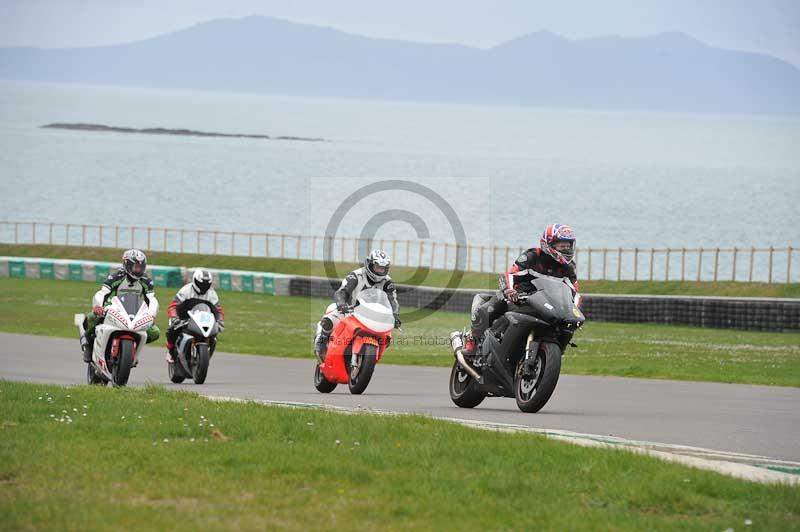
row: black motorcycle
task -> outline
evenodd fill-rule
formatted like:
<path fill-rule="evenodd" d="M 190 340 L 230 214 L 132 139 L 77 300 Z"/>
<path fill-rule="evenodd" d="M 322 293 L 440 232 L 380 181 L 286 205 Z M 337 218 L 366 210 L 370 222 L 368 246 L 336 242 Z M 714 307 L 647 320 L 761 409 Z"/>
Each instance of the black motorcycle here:
<path fill-rule="evenodd" d="M 450 335 L 451 345 L 456 358 L 450 375 L 449 390 L 452 401 L 459 407 L 472 408 L 480 404 L 487 396 L 514 397 L 519 409 L 525 412 L 538 412 L 547 402 L 553 393 L 560 375 L 561 358 L 574 333 L 585 322 L 585 317 L 577 306 L 577 292 L 568 279 L 533 273 L 531 283 L 533 291 L 521 295 L 516 302 L 508 301 L 508 311 L 494 322 L 478 342 L 473 355 L 465 356 L 462 351 L 463 333 L 456 331 Z M 478 294 L 473 304 L 473 309 L 492 295 Z"/>
<path fill-rule="evenodd" d="M 210 361 L 215 349 L 219 332 L 218 322 L 219 318 L 218 310 L 207 301 L 200 299 L 187 299 L 177 306 L 178 317 L 182 320 L 175 325 L 180 333 L 175 343 L 177 354 L 173 363 L 168 363 L 168 374 L 172 383 L 180 383 L 190 376 L 197 385 L 205 382 Z"/>

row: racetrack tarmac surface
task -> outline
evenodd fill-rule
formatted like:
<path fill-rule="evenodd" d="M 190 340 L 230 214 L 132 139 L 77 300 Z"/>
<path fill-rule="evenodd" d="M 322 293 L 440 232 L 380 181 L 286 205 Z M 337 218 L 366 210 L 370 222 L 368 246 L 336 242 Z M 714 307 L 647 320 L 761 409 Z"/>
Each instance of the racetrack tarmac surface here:
<path fill-rule="evenodd" d="M 138 367 L 132 370 L 129 385 L 140 386 L 149 383 L 163 384 L 169 389 L 192 391 L 206 395 L 261 400 L 309 403 L 413 413 L 569 431 L 759 455 L 776 459 L 800 461 L 800 388 L 625 378 L 562 375 L 553 397 L 540 413 L 524 414 L 517 409 L 513 399 L 488 398 L 476 409 L 460 409 L 451 403 L 448 393 L 449 368 L 441 368 L 379 364 L 367 391 L 362 396 L 352 396 L 342 384 L 331 394 L 319 394 L 312 385 L 314 358 L 295 359 L 216 353 L 212 359 L 206 384 L 198 386 L 188 381 L 179 385 L 169 383 L 163 348 L 144 348 Z M 66 385 L 85 383 L 85 370 L 77 340 L 0 333 L 0 379 Z"/>

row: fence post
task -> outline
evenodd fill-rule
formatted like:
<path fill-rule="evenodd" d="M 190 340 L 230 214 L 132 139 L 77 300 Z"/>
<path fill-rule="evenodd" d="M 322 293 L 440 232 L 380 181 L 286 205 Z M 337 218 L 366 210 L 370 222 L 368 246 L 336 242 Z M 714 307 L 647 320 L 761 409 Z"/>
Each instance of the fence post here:
<path fill-rule="evenodd" d="M 114 246 L 115 248 L 119 248 L 118 240 L 119 236 L 119 226 L 117 225 L 115 225 L 115 233 Z"/>
<path fill-rule="evenodd" d="M 435 256 L 436 242 L 432 242 L 431 253 L 430 269 L 434 269 L 435 261 Z"/>
<path fill-rule="evenodd" d="M 298 235 L 297 239 L 296 250 L 296 259 L 300 259 L 301 244 L 302 240 L 302 235 Z"/>
<path fill-rule="evenodd" d="M 791 282 L 791 270 L 792 254 L 793 248 L 790 246 L 788 246 L 787 251 L 787 269 L 786 282 L 789 283 Z"/>
<path fill-rule="evenodd" d="M 769 259 L 768 266 L 769 264 L 768 273 L 768 283 L 772 285 L 773 273 L 773 254 L 774 250 L 773 246 L 770 246 L 769 251 Z"/>
<path fill-rule="evenodd" d="M 621 281 L 621 265 L 622 251 L 622 247 L 618 248 L 618 258 L 617 277 L 617 281 Z"/>
<path fill-rule="evenodd" d="M 33 222 L 32 225 L 32 232 L 33 244 L 36 244 L 36 222 Z"/>
<path fill-rule="evenodd" d="M 422 266 L 423 253 L 424 249 L 424 242 L 420 241 L 419 249 L 418 262 L 418 266 Z"/>
<path fill-rule="evenodd" d="M 281 236 L 280 251 L 280 258 L 284 258 L 285 242 L 285 235 L 281 233 L 280 238 Z"/>
<path fill-rule="evenodd" d="M 448 243 L 444 243 L 444 252 L 443 265 L 443 269 L 447 269 L 448 257 L 449 245 Z M 456 246 L 456 255 L 457 253 L 457 244 Z"/>
<path fill-rule="evenodd" d="M 168 233 L 168 229 L 165 227 L 163 230 L 163 251 L 166 252 L 167 250 Z"/>
<path fill-rule="evenodd" d="M 180 232 L 180 253 L 184 254 L 184 245 L 185 229 L 182 228 Z"/>
<path fill-rule="evenodd" d="M 102 225 L 98 225 L 99 237 L 99 246 L 103 248 L 104 232 L 104 226 Z"/>
<path fill-rule="evenodd" d="M 217 253 L 217 247 L 218 233 L 215 229 L 215 231 L 213 231 L 213 254 L 216 255 Z"/>
<path fill-rule="evenodd" d="M 69 240 L 71 224 L 66 224 L 65 235 L 65 241 L 66 245 L 69 245 Z M 16 233 L 15 235 L 15 244 L 16 242 Z"/>
<path fill-rule="evenodd" d="M 52 221 L 49 225 L 49 229 L 48 244 L 52 245 L 52 237 L 53 229 L 53 225 Z"/>
<path fill-rule="evenodd" d="M 151 244 L 151 229 L 149 226 L 147 229 L 147 250 L 151 250 L 152 249 Z"/>
<path fill-rule="evenodd" d="M 685 255 L 686 249 L 682 247 L 681 254 L 681 282 L 685 281 Z"/>
<path fill-rule="evenodd" d="M 196 248 L 195 253 L 199 254 L 200 252 L 200 238 L 201 232 L 200 230 L 196 230 Z"/>
<path fill-rule="evenodd" d="M 411 266 L 410 255 L 410 240 L 406 240 L 406 266 Z"/>
<path fill-rule="evenodd" d="M 718 276 L 718 264 L 719 252 L 719 248 L 715 248 L 714 269 L 714 276 L 713 278 L 714 282 L 717 282 Z"/>
<path fill-rule="evenodd" d="M 396 249 L 397 242 L 394 238 L 392 241 L 392 258 L 393 260 L 397 260 Z"/>
<path fill-rule="evenodd" d="M 344 262 L 345 262 L 345 238 L 343 237 L 341 237 L 341 261 Z"/>
<path fill-rule="evenodd" d="M 253 233 L 249 231 L 248 236 L 248 257 L 252 257 L 253 245 Z"/>
<path fill-rule="evenodd" d="M 132 226 L 130 228 L 130 234 L 131 242 L 130 247 L 133 248 L 135 247 L 135 228 L 136 227 Z"/>
<path fill-rule="evenodd" d="M 654 250 L 655 249 L 651 248 L 650 253 L 650 262 L 649 275 L 650 281 L 653 281 L 654 265 Z"/>
<path fill-rule="evenodd" d="M 736 266 L 737 260 L 738 248 L 734 246 L 733 251 L 733 255 L 732 276 L 732 281 L 736 281 Z"/>
<path fill-rule="evenodd" d="M 15 221 L 14 226 L 15 227 L 14 234 L 15 234 L 14 239 L 14 243 L 16 244 L 20 243 L 18 241 L 18 232 L 19 234 L 18 227 L 19 223 Z"/>
<path fill-rule="evenodd" d="M 608 249 L 607 248 L 603 248 L 603 262 L 602 275 L 602 279 L 605 280 L 607 279 L 607 253 Z"/>
<path fill-rule="evenodd" d="M 697 276 L 697 281 L 700 281 L 701 279 L 702 265 L 703 249 L 701 246 L 699 249 L 698 259 Z"/>
<path fill-rule="evenodd" d="M 634 281 L 638 281 L 638 258 L 639 250 L 637 246 L 635 249 L 634 247 Z"/>
<path fill-rule="evenodd" d="M 588 265 L 588 280 L 592 280 L 592 250 L 593 249 L 589 248 L 587 249 L 588 259 L 587 261 Z"/>
<path fill-rule="evenodd" d="M 497 250 L 496 246 L 492 246 L 492 272 L 496 272 L 497 271 L 496 258 L 496 254 Z"/>
<path fill-rule="evenodd" d="M 747 282 L 752 282 L 753 278 L 753 271 L 754 261 L 755 247 L 753 246 L 752 245 L 750 254 L 749 275 L 749 281 Z"/>
<path fill-rule="evenodd" d="M 265 257 L 269 258 L 269 233 L 264 233 L 265 251 Z M 323 241 L 323 247 L 324 245 L 324 239 Z"/>
<path fill-rule="evenodd" d="M 230 246 L 230 254 L 231 256 L 235 255 L 235 232 L 230 232 L 231 241 Z"/>
<path fill-rule="evenodd" d="M 667 247 L 669 248 L 666 248 L 665 267 L 665 281 L 669 281 L 670 265 L 670 256 L 671 248 Z"/>
<path fill-rule="evenodd" d="M 358 247 L 360 238 L 356 237 L 354 237 L 353 242 L 353 259 L 356 263 L 360 262 L 359 259 Z"/>

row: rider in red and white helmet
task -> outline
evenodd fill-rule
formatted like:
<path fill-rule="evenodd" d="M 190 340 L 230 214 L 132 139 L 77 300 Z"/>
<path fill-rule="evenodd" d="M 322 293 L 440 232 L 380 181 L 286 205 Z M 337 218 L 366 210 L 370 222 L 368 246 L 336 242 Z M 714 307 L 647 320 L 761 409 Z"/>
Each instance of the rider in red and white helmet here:
<path fill-rule="evenodd" d="M 576 237 L 571 227 L 564 224 L 550 224 L 545 228 L 540 239 L 540 246 L 528 249 L 521 254 L 500 279 L 501 294 L 495 295 L 476 308 L 472 315 L 471 332 L 465 336 L 463 353 L 467 355 L 474 352 L 476 343 L 495 320 L 508 310 L 508 302 L 517 302 L 520 293 L 532 292 L 531 271 L 555 277 L 567 277 L 578 291 L 578 283 L 574 259 L 576 247 Z"/>

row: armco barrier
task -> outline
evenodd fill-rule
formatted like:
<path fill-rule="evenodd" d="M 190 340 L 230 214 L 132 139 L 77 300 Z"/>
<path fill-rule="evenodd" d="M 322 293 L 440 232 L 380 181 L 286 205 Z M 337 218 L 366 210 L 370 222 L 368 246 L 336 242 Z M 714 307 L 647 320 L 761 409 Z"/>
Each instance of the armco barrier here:
<path fill-rule="evenodd" d="M 590 294 L 584 296 L 583 310 L 590 320 L 620 322 L 684 325 L 692 326 L 767 331 L 800 331 L 800 299 L 620 295 Z M 209 269 L 216 276 L 218 290 L 260 293 L 285 296 L 303 296 L 329 299 L 340 284 L 340 280 L 317 277 L 307 277 L 261 272 Z M 0 277 L 72 280 L 102 282 L 111 268 L 116 268 L 118 264 L 38 258 L 0 257 Z M 465 313 L 465 325 L 473 297 L 480 290 L 468 289 L 445 289 L 404 285 L 398 285 L 398 296 L 401 306 L 407 308 L 433 308 L 448 311 Z M 158 287 L 178 287 L 191 280 L 193 268 L 154 266 L 147 268 Z"/>
<path fill-rule="evenodd" d="M 800 299 L 708 297 L 680 296 L 653 296 L 590 294 L 584 296 L 582 309 L 589 320 L 620 322 L 665 324 L 766 331 L 791 331 L 800 330 Z M 398 285 L 398 296 L 401 306 L 413 308 L 433 307 L 448 311 L 469 313 L 474 295 L 480 290 L 464 289 L 445 290 L 437 288 Z M 289 281 L 289 295 L 329 298 L 339 285 L 339 280 L 330 281 L 324 278 L 294 277 Z"/>
<path fill-rule="evenodd" d="M 62 259 L 15 257 L 0 257 L 0 277 L 39 279 L 74 280 L 102 283 L 110 271 L 120 266 L 116 263 Z M 270 294 L 275 295 L 289 295 L 287 276 L 272 273 L 209 269 L 217 278 L 218 288 L 223 290 Z M 153 265 L 149 265 L 148 274 L 153 280 L 156 287 L 167 288 L 177 288 L 190 281 L 194 268 Z"/>

